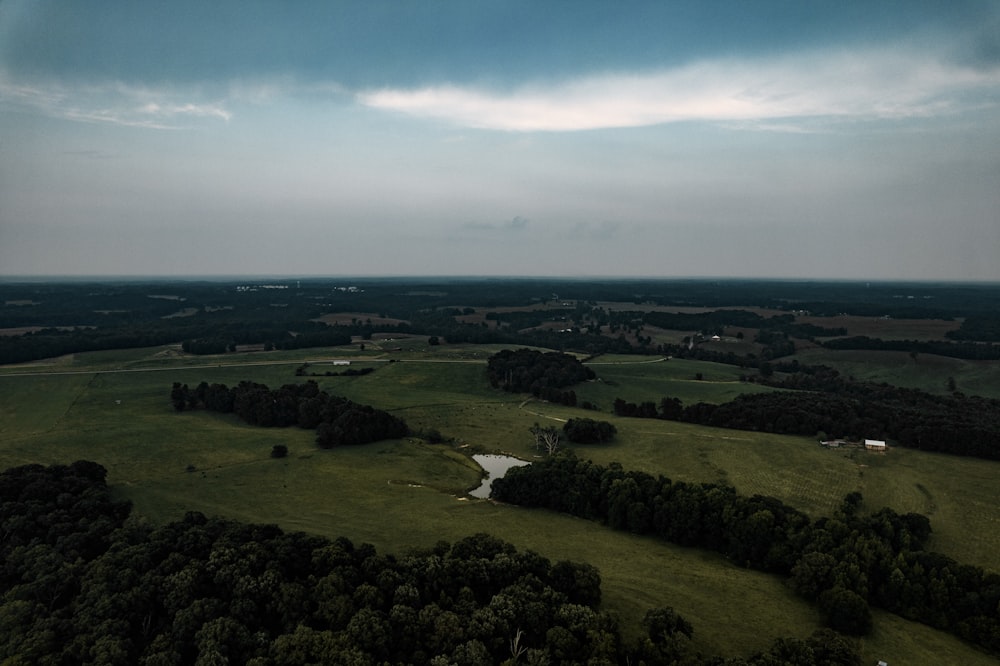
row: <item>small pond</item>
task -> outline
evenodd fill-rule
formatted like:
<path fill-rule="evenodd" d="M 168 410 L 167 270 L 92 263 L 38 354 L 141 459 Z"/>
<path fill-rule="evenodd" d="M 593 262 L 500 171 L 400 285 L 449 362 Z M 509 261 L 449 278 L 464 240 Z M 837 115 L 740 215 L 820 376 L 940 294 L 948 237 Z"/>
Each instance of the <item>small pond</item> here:
<path fill-rule="evenodd" d="M 528 465 L 529 462 L 511 456 L 490 454 L 478 454 L 471 457 L 486 471 L 486 476 L 480 486 L 468 493 L 472 496 L 479 498 L 488 498 L 491 490 L 492 479 L 502 478 L 510 468 Z"/>

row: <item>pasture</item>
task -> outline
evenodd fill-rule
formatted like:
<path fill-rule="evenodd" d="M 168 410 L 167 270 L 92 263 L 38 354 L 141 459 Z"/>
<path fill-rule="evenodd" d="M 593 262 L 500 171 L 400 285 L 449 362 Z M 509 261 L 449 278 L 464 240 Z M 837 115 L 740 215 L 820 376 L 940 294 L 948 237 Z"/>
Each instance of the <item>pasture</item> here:
<path fill-rule="evenodd" d="M 134 502 L 136 520 L 169 521 L 191 510 L 372 543 L 384 552 L 401 552 L 485 530 L 552 559 L 588 560 L 601 570 L 606 606 L 633 627 L 648 607 L 669 604 L 693 623 L 698 650 L 731 656 L 763 649 L 777 636 L 805 636 L 820 624 L 817 611 L 794 596 L 779 578 L 735 567 L 717 556 L 612 531 L 587 521 L 466 498 L 463 493 L 479 484 L 480 471 L 465 453 L 507 451 L 529 460 L 535 453 L 528 430 L 533 422 L 556 423 L 581 415 L 613 421 L 620 435 L 612 445 L 577 447 L 578 454 L 603 464 L 613 461 L 677 480 L 732 483 L 741 493 L 772 495 L 815 516 L 829 513 L 847 492 L 861 490 L 869 510 L 885 506 L 929 514 L 935 531 L 930 546 L 963 561 L 999 570 L 997 463 L 895 449 L 885 455 L 825 450 L 809 439 L 720 430 L 654 420 L 627 419 L 535 401 L 488 387 L 484 363 L 492 348 L 445 346 L 428 348 L 425 340 L 412 339 L 412 350 L 387 354 L 369 347 L 202 357 L 186 357 L 169 348 L 75 355 L 54 365 L 0 368 L 0 464 L 4 466 L 92 459 L 107 467 L 114 492 Z M 355 377 L 314 377 L 326 391 L 392 411 L 418 431 L 435 428 L 455 443 L 432 446 L 417 437 L 325 451 L 316 448 L 310 430 L 251 428 L 233 417 L 202 412 L 174 412 L 167 398 L 172 381 L 235 383 L 246 378 L 273 386 L 305 380 L 293 373 L 306 359 L 315 373 L 344 370 L 324 363 L 334 358 L 351 358 L 351 368 L 374 367 L 374 373 Z M 735 368 L 696 362 L 627 363 L 636 357 L 618 357 L 592 366 L 602 380 L 577 387 L 578 395 L 608 409 L 615 396 L 632 401 L 675 395 L 686 401 L 730 399 L 731 392 L 762 388 L 737 381 Z M 873 662 L 888 655 L 898 663 L 994 663 L 950 636 L 877 612 L 875 633 L 863 642 L 864 658 Z M 274 444 L 289 446 L 288 458 L 270 459 Z"/>
<path fill-rule="evenodd" d="M 650 401 L 659 404 L 660 399 L 667 396 L 680 398 L 685 405 L 701 402 L 720 403 L 730 401 L 740 394 L 773 390 L 767 387 L 740 381 L 740 375 L 748 372 L 735 366 L 709 362 L 658 357 L 614 356 L 610 355 L 597 358 L 587 365 L 598 375 L 598 380 L 574 387 L 579 401 L 589 400 L 603 411 L 610 411 L 616 398 L 635 403 Z"/>
<path fill-rule="evenodd" d="M 975 361 L 928 354 L 919 354 L 914 358 L 909 353 L 900 351 L 849 350 L 830 350 L 819 348 L 801 350 L 795 356 L 802 364 L 827 365 L 837 370 L 843 375 L 864 381 L 883 382 L 903 387 L 920 389 L 931 393 L 942 394 L 949 393 L 947 378 L 954 378 L 956 390 L 969 394 L 1000 399 L 1000 361 Z"/>
<path fill-rule="evenodd" d="M 959 328 L 962 321 L 935 319 L 899 319 L 888 317 L 874 317 L 842 314 L 837 316 L 821 317 L 804 315 L 796 317 L 796 322 L 809 324 L 829 328 L 845 328 L 848 336 L 864 336 L 886 340 L 939 340 L 946 339 L 946 334 Z"/>

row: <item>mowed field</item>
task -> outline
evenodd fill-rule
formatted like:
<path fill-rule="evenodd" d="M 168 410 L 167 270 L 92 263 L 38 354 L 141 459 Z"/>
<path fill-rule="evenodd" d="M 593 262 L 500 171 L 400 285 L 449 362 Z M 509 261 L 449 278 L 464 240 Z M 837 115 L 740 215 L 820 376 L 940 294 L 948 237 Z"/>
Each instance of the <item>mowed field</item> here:
<path fill-rule="evenodd" d="M 485 379 L 485 359 L 495 348 L 428 346 L 414 339 L 398 352 L 351 348 L 187 358 L 165 348 L 72 356 L 53 364 L 0 369 L 0 464 L 5 467 L 27 463 L 64 463 L 85 457 L 105 465 L 115 493 L 134 501 L 136 518 L 158 522 L 179 519 L 187 509 L 375 544 L 382 552 L 399 552 L 486 531 L 553 559 L 588 560 L 601 570 L 606 605 L 632 627 L 651 606 L 671 605 L 694 624 L 697 647 L 709 654 L 739 655 L 765 648 L 776 636 L 806 636 L 820 624 L 816 610 L 793 595 L 779 578 L 736 567 L 714 555 L 612 531 L 587 521 L 466 498 L 464 493 L 479 484 L 480 470 L 465 454 L 477 451 L 507 451 L 529 460 L 535 454 L 528 429 L 534 422 L 555 423 L 580 415 L 612 421 L 620 431 L 616 443 L 577 450 L 602 465 L 612 461 L 679 480 L 732 483 L 741 493 L 772 495 L 815 516 L 828 513 L 848 491 L 861 490 L 869 510 L 885 506 L 929 514 L 935 531 L 931 547 L 964 561 L 1000 570 L 998 464 L 896 449 L 883 456 L 824 450 L 808 439 L 702 428 L 678 423 L 632 419 L 552 405 L 491 389 Z M 304 380 L 293 373 L 306 359 L 315 373 L 344 370 L 327 364 L 332 358 L 351 358 L 353 368 L 375 366 L 374 373 L 358 377 L 315 377 L 325 390 L 398 413 L 416 430 L 436 428 L 456 445 L 430 445 L 416 438 L 325 451 L 315 448 L 310 430 L 252 428 L 230 416 L 172 411 L 168 397 L 171 383 L 260 381 L 273 387 Z M 634 356 L 602 359 L 591 366 L 601 379 L 576 388 L 580 399 L 592 399 L 607 411 L 615 396 L 634 401 L 676 395 L 685 401 L 730 399 L 737 392 L 762 388 L 738 382 L 729 367 L 677 360 L 637 364 Z M 877 612 L 875 632 L 862 645 L 866 662 L 884 658 L 907 664 L 995 663 L 951 636 Z M 286 459 L 270 459 L 271 446 L 281 443 L 291 450 Z"/>

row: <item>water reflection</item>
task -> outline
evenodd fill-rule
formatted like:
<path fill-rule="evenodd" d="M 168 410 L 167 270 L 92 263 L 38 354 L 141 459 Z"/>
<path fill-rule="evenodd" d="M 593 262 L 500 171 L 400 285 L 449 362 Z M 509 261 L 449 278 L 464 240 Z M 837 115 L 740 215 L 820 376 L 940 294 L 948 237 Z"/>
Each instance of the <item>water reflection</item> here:
<path fill-rule="evenodd" d="M 479 498 L 488 498 L 491 490 L 492 479 L 502 478 L 510 468 L 528 465 L 529 462 L 511 456 L 491 454 L 478 454 L 471 456 L 487 473 L 481 485 L 468 493 L 472 496 Z"/>

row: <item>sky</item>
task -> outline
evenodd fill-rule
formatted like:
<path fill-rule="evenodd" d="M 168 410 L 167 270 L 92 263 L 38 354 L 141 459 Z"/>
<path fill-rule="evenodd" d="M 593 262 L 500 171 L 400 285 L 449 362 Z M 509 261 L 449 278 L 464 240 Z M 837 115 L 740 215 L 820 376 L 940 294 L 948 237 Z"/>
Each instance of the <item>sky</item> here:
<path fill-rule="evenodd" d="M 671 2 L 509 1 L 336 1 L 173 0 L 169 2 L 0 0 L 0 275 L 203 276 L 211 275 L 736 277 L 891 280 L 1000 281 L 1000 2 L 981 0 L 763 0 Z"/>

